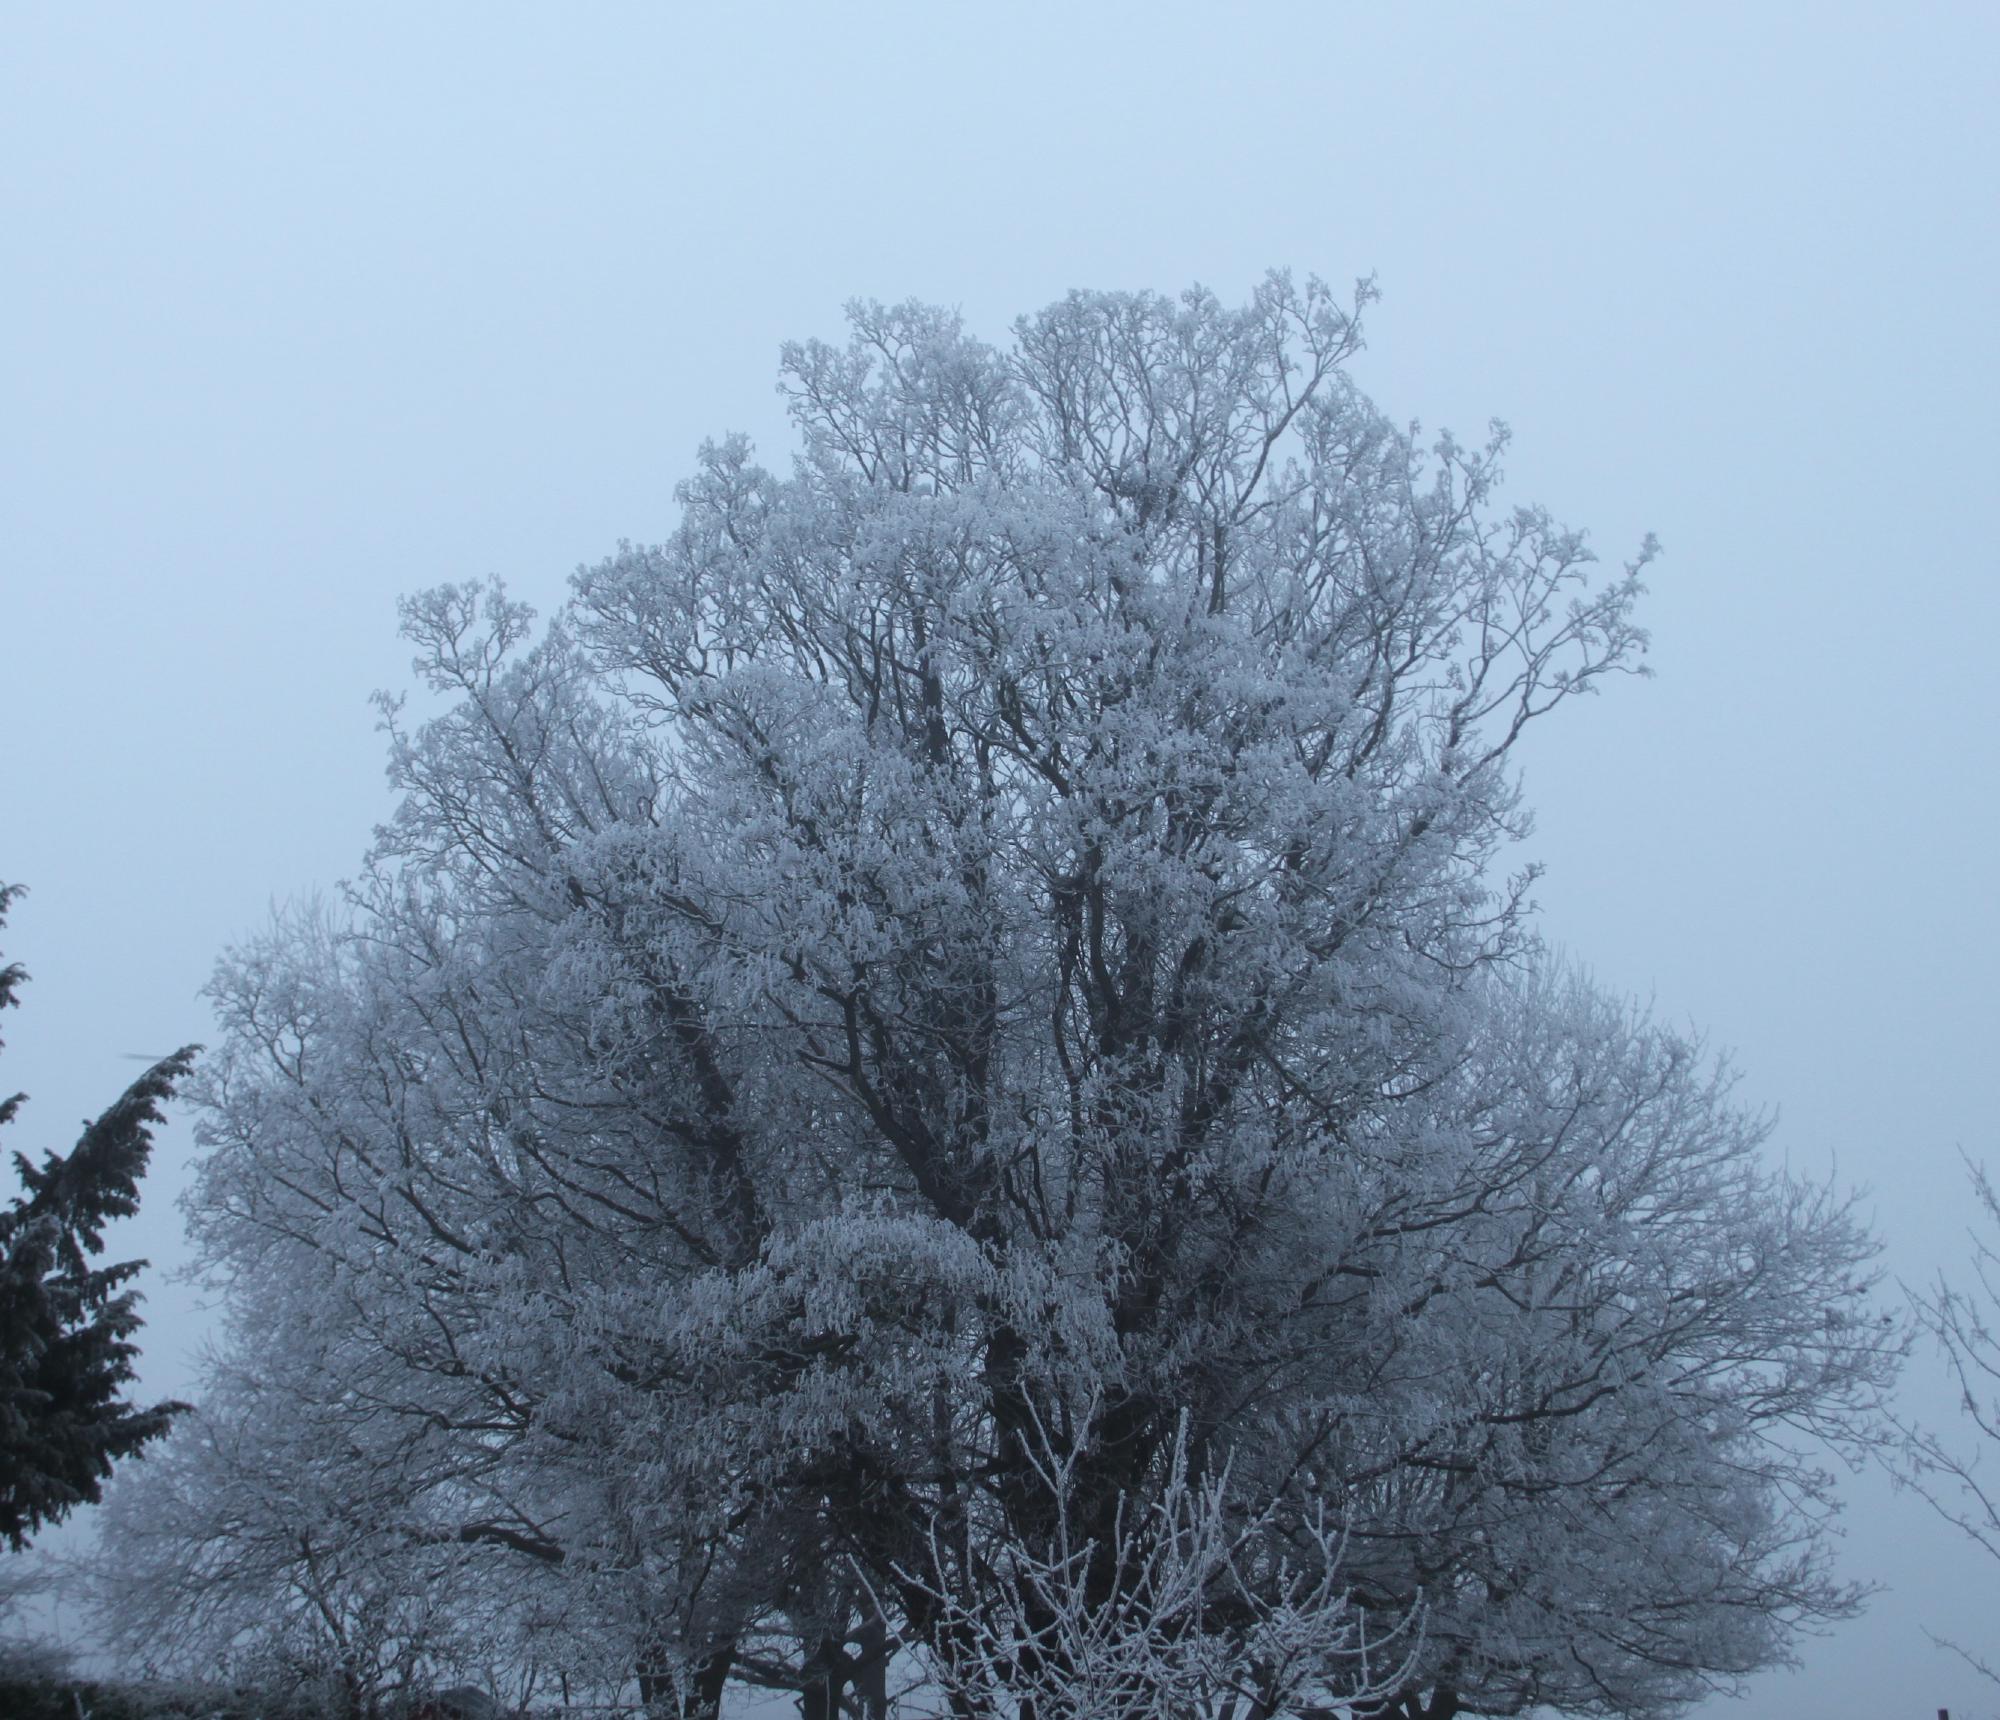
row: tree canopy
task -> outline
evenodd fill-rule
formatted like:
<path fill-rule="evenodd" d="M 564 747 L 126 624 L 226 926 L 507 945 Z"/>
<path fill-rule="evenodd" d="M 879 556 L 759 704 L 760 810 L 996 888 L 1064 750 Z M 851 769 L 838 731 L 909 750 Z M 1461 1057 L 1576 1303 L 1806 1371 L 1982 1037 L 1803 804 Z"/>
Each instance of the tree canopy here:
<path fill-rule="evenodd" d="M 189 1069 L 197 1047 L 188 1047 L 154 1064 L 86 1130 L 66 1157 L 48 1153 L 39 1166 L 18 1152 L 13 1159 L 23 1189 L 0 1214 L 0 1534 L 18 1552 L 38 1529 L 62 1519 L 77 1505 L 97 1502 L 114 1465 L 161 1436 L 182 1406 L 171 1402 L 140 1408 L 124 1395 L 134 1377 L 139 1294 L 129 1285 L 145 1261 L 96 1266 L 107 1222 L 134 1214 L 162 1103 Z M 0 968 L 0 1009 L 14 1004 L 26 971 L 17 962 Z M 25 1095 L 0 1099 L 0 1124 L 13 1120 Z M 0 923 L 21 888 L 0 885 Z"/>
<path fill-rule="evenodd" d="M 683 1715 L 712 1713 L 729 1678 L 800 1690 L 809 1717 L 883 1710 L 891 1666 L 915 1665 L 956 1712 L 1049 1720 L 1185 1714 L 1659 1713 L 1785 1655 L 1792 1629 L 1857 1604 L 1827 1566 L 1824 1441 L 1866 1437 L 1899 1346 L 1870 1310 L 1872 1240 L 1840 1195 L 1773 1170 L 1718 1061 L 1546 959 L 1527 924 L 1532 871 L 1499 869 L 1528 822 L 1513 755 L 1528 727 L 1642 663 L 1640 553 L 1604 578 L 1581 534 L 1496 497 L 1503 444 L 1418 443 L 1345 376 L 1362 306 L 1275 274 L 1236 309 L 1209 295 L 1072 293 L 990 348 L 938 309 L 854 306 L 848 343 L 787 346 L 782 378 L 801 448 L 788 476 L 763 469 L 741 437 L 705 446 L 672 537 L 587 567 L 546 629 L 496 587 L 444 586 L 404 606 L 433 717 L 385 705 L 400 806 L 339 909 L 293 913 L 223 962 L 213 990 L 226 1038 L 204 1071 L 196 1235 L 242 1311 L 231 1415 L 325 1418 L 389 1507 L 347 1521 L 318 1487 L 263 1492 L 369 1568 L 451 1547 L 511 1663 L 622 1682 Z M 300 1564 L 239 1578 L 323 1623 Z M 310 1465 L 297 1443 L 263 1433 L 239 1447 Z M 132 1545 L 163 1517 L 134 1491 Z"/>

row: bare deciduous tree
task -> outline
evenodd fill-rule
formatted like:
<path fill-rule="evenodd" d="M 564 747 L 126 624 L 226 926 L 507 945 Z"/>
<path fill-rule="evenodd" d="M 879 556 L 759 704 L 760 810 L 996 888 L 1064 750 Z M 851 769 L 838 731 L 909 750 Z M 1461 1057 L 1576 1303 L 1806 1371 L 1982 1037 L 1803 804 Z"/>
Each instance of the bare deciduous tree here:
<path fill-rule="evenodd" d="M 1918 1426 L 1904 1426 L 1898 1474 L 1943 1516 L 1992 1558 L 2000 1561 L 2000 1488 L 1985 1465 L 2000 1446 L 2000 1246 L 2000 1194 L 1984 1166 L 1968 1166 L 1977 1209 L 1989 1229 L 1971 1238 L 1971 1284 L 1943 1273 L 1929 1290 L 1911 1295 L 1919 1326 L 1941 1347 L 1959 1391 L 1961 1412 L 1976 1441 L 1970 1449 L 1960 1439 Z M 2000 1661 L 1991 1650 L 1938 1639 L 1986 1677 L 2000 1684 Z"/>
<path fill-rule="evenodd" d="M 731 1676 L 797 1690 L 816 1714 L 880 1709 L 893 1646 L 929 1657 L 959 1713 L 1097 1716 L 1152 1679 L 1191 1714 L 1364 1705 L 1378 1713 L 1659 1712 L 1782 1655 L 1792 1625 L 1852 1607 L 1822 1556 L 1829 1491 L 1811 1440 L 1865 1434 L 1896 1351 L 1866 1311 L 1872 1242 L 1840 1199 L 1762 1168 L 1762 1132 L 1700 1049 L 1545 969 L 1524 920 L 1530 874 L 1495 875 L 1525 820 L 1512 749 L 1541 717 L 1639 664 L 1639 568 L 1599 580 L 1581 535 L 1493 499 L 1502 445 L 1417 447 L 1343 377 L 1358 325 L 1321 286 L 1273 276 L 1237 310 L 1208 295 L 1076 294 L 1021 324 L 1003 353 L 925 307 L 857 307 L 849 344 L 788 347 L 783 378 L 803 447 L 789 478 L 760 469 L 740 438 L 705 448 L 673 538 L 590 567 L 546 633 L 498 592 L 448 586 L 406 606 L 422 676 L 449 708 L 415 728 L 388 708 L 401 806 L 341 913 L 296 916 L 224 963 L 214 991 L 229 1037 L 207 1070 L 198 1236 L 245 1296 L 281 1302 L 283 1339 L 410 1480 L 410 1512 L 445 1515 L 520 1577 L 494 1604 L 524 1635 L 549 1592 L 657 1706 L 707 1715 Z M 1348 1651 L 1394 1641 L 1393 1667 Z"/>

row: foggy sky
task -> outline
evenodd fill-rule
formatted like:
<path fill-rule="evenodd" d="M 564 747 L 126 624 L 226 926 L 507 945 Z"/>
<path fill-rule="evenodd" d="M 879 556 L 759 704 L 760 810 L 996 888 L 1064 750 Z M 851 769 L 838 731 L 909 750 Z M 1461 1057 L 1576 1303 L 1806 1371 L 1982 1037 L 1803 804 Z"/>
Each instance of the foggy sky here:
<path fill-rule="evenodd" d="M 388 801 L 368 694 L 408 682 L 393 600 L 420 585 L 498 574 L 546 614 L 575 564 L 672 529 L 672 490 L 702 438 L 741 428 L 783 462 L 775 353 L 786 337 L 838 337 L 849 297 L 950 303 L 986 338 L 1071 288 L 1208 286 L 1234 302 L 1273 264 L 1383 287 L 1355 373 L 1390 414 L 1479 438 L 1494 415 L 1513 425 L 1509 494 L 1587 527 L 1608 563 L 1656 530 L 1666 547 L 1646 609 L 1657 675 L 1566 711 L 1525 746 L 1545 932 L 1600 978 L 1736 1050 L 1747 1099 L 1782 1109 L 1774 1151 L 1871 1187 L 1892 1271 L 1915 1282 L 1966 1259 L 1962 1150 L 2000 1165 L 1992 1108 L 2000 915 L 1995 906 L 1996 432 L 2000 14 L 1983 5 L 1100 5 L 1051 6 L 0 6 L 0 878 L 32 886 L 0 942 L 35 978 L 5 1025 L 0 1089 L 33 1094 L 6 1147 L 60 1147 L 153 1056 L 211 1031 L 197 993 L 216 954 L 286 900 L 351 875 Z M 1873 1720 L 2000 1708 L 1924 1629 L 2000 1649 L 2000 1571 L 1876 1476 L 1852 1484 L 1847 1572 L 1890 1587 L 1868 1613 L 1702 1720 Z M 193 1291 L 152 1278 L 145 1386 L 185 1390 L 202 1322 Z M 177 1119 L 120 1250 L 184 1260 L 171 1201 L 192 1143 Z M 1910 1412 L 1949 1424 L 1954 1407 L 1933 1359 L 1911 1370 Z"/>

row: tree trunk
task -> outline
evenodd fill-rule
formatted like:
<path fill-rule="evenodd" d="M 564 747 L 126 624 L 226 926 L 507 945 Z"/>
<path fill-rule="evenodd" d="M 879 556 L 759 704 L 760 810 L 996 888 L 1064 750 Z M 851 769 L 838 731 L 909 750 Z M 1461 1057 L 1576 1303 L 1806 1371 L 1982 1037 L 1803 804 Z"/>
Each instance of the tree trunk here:
<path fill-rule="evenodd" d="M 726 1645 L 693 1666 L 686 1680 L 676 1679 L 662 1669 L 642 1668 L 637 1675 L 641 1702 L 647 1712 L 676 1720 L 718 1720 L 723 1693 L 733 1661 L 733 1645 Z"/>
<path fill-rule="evenodd" d="M 805 1664 L 801 1700 L 802 1720 L 840 1720 L 842 1699 L 846 1688 L 849 1664 L 840 1644 L 830 1638 L 823 1638 L 812 1656 Z"/>
<path fill-rule="evenodd" d="M 890 1656 L 886 1623 L 878 1616 L 860 1628 L 856 1635 L 856 1653 L 849 1661 L 851 1681 L 855 1699 L 850 1706 L 858 1720 L 888 1720 L 887 1676 Z"/>

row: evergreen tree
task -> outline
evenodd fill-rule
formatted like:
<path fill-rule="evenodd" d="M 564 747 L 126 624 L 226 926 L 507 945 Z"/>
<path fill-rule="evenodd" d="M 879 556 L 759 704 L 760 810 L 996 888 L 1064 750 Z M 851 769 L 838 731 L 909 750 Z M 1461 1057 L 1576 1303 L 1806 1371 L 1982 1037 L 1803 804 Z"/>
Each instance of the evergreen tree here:
<path fill-rule="evenodd" d="M 95 1503 L 115 1461 L 133 1454 L 164 1432 L 183 1405 L 171 1401 L 141 1409 L 123 1395 L 134 1375 L 139 1295 L 129 1282 L 147 1264 L 142 1259 L 97 1267 L 105 1222 L 137 1212 L 139 1182 L 151 1153 L 151 1127 L 162 1120 L 160 1105 L 187 1072 L 198 1047 L 188 1046 L 153 1065 L 86 1130 L 67 1157 L 49 1153 L 38 1167 L 18 1152 L 14 1161 L 24 1189 L 0 1215 L 0 1534 L 19 1552 L 32 1534 L 82 1503 Z M 0 1009 L 12 1004 L 26 971 L 17 963 L 0 968 Z M 19 1093 L 0 1101 L 0 1124 L 11 1120 L 26 1096 Z M 0 924 L 21 887 L 0 885 Z"/>

